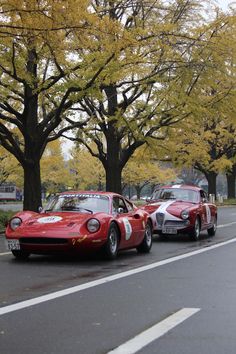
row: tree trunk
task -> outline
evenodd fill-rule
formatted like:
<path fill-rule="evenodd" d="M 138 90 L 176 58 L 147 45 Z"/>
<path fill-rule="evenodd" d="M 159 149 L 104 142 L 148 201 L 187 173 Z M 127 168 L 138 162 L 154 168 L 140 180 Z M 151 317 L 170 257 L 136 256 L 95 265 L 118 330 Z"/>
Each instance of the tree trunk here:
<path fill-rule="evenodd" d="M 215 171 L 211 171 L 207 173 L 205 173 L 206 178 L 208 182 L 208 192 L 209 194 L 213 194 L 216 198 L 216 183 L 217 173 L 213 172 Z"/>
<path fill-rule="evenodd" d="M 121 180 L 122 182 L 121 174 L 122 176 L 122 171 L 119 165 L 119 159 L 118 161 L 113 160 L 115 161 L 110 161 L 106 169 L 106 191 L 114 192 L 117 193 L 121 194 L 122 192 L 122 185 Z"/>
<path fill-rule="evenodd" d="M 231 173 L 227 173 L 226 175 L 227 181 L 227 196 L 230 200 L 230 198 L 235 198 L 235 181 L 236 177 L 235 175 Z"/>
<path fill-rule="evenodd" d="M 119 156 L 120 156 L 120 146 L 119 142 L 116 137 L 116 135 L 113 129 L 110 129 L 109 133 L 109 137 L 107 134 L 107 152 L 106 161 L 104 166 L 106 174 L 106 191 L 114 192 L 117 193 L 121 194 L 122 192 L 122 169 Z"/>
<path fill-rule="evenodd" d="M 32 163 L 25 163 L 24 166 L 24 195 L 23 210 L 30 210 L 35 211 L 37 212 L 39 207 L 42 206 L 41 195 L 41 184 L 40 169 L 40 165 L 39 161 L 35 161 Z"/>
<path fill-rule="evenodd" d="M 135 185 L 135 187 L 137 195 L 137 199 L 140 200 L 142 188 L 140 185 Z"/>
<path fill-rule="evenodd" d="M 29 82 L 25 84 L 25 98 L 24 103 L 25 105 L 23 115 L 24 119 L 23 120 L 25 135 L 24 162 L 23 160 L 24 178 L 24 198 L 23 209 L 26 210 L 38 211 L 38 207 L 42 206 L 41 197 L 41 185 L 40 168 L 41 146 L 39 143 L 41 137 L 38 128 L 38 105 L 37 82 L 37 54 L 34 47 L 28 51 L 28 57 L 26 69 L 28 74 L 32 76 L 32 82 L 30 86 Z M 30 45 L 30 38 L 29 43 Z"/>

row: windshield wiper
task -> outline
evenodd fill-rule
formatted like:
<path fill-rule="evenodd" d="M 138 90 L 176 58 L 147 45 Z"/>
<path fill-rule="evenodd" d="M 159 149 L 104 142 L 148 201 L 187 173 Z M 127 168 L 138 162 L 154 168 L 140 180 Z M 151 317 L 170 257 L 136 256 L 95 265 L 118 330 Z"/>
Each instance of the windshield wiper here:
<path fill-rule="evenodd" d="M 70 210 L 74 211 L 72 210 L 79 210 L 83 211 L 81 210 L 86 211 L 90 213 L 93 214 L 93 211 L 89 209 L 81 207 L 74 207 Z"/>

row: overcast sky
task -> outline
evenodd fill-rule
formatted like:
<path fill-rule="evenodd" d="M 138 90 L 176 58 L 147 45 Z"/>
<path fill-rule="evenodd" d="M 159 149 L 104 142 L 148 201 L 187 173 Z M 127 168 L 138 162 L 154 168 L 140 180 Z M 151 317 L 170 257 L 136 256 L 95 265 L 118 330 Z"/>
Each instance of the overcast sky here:
<path fill-rule="evenodd" d="M 230 0 L 217 0 L 217 1 L 220 7 L 221 6 L 225 11 L 227 8 L 228 4 L 232 3 L 233 1 L 236 5 L 236 1 Z"/>

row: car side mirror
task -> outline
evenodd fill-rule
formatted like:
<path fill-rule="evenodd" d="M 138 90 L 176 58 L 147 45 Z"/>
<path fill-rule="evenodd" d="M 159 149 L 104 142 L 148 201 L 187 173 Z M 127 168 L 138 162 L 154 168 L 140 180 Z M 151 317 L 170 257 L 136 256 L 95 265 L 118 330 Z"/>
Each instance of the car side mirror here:
<path fill-rule="evenodd" d="M 42 213 L 44 211 L 42 206 L 39 206 L 38 209 L 38 213 Z"/>

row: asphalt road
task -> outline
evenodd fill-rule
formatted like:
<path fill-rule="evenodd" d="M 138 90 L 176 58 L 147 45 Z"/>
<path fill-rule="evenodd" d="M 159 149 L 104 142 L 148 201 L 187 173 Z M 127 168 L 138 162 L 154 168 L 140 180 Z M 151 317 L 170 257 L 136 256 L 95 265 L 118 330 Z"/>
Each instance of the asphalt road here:
<path fill-rule="evenodd" d="M 24 263 L 16 261 L 4 246 L 4 236 L 0 238 L 0 354 L 7 354 L 104 354 L 112 351 L 116 354 L 121 353 L 170 354 L 236 354 L 236 274 L 235 270 L 236 248 L 236 208 L 224 207 L 219 210 L 218 230 L 216 236 L 210 239 L 204 232 L 199 242 L 192 242 L 186 237 L 173 237 L 163 242 L 156 237 L 150 255 L 138 255 L 135 250 L 123 252 L 115 261 L 106 262 L 97 257 L 89 257 L 73 259 L 43 256 L 32 256 Z"/>

